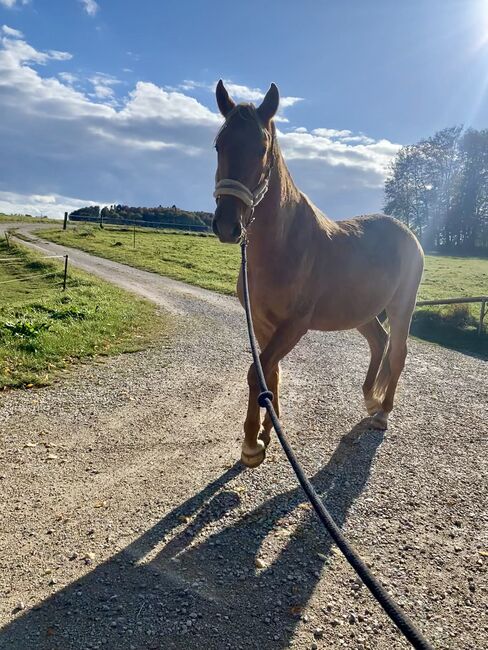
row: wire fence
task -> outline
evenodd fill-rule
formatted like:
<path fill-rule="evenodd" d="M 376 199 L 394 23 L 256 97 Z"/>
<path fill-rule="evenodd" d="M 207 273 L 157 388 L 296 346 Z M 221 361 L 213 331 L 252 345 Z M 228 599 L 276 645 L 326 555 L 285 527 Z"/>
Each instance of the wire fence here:
<path fill-rule="evenodd" d="M 113 219 L 107 218 L 101 219 L 98 217 L 89 217 L 77 218 L 69 217 L 69 222 L 73 224 L 81 223 L 86 223 L 95 225 L 99 225 L 103 227 L 112 226 L 123 226 L 146 228 L 158 230 L 175 230 L 185 232 L 198 232 L 212 234 L 211 226 L 204 224 L 190 224 L 182 222 L 178 222 L 176 216 L 174 220 L 158 221 L 151 221 L 132 219 Z"/>
<path fill-rule="evenodd" d="M 54 271 L 48 273 L 28 275 L 29 276 L 23 276 L 17 277 L 7 280 L 0 281 L 0 285 L 21 281 L 46 277 L 58 275 L 59 273 L 58 271 Z"/>
<path fill-rule="evenodd" d="M 4 280 L 0 280 L 0 285 L 3 285 L 26 281 L 58 276 L 62 273 L 62 282 L 63 291 L 66 290 L 68 273 L 68 265 L 69 255 L 45 255 L 35 260 L 29 261 L 22 256 L 16 256 L 13 254 L 8 257 L 0 258 L 0 272 L 4 267 L 8 267 L 5 270 L 7 274 L 13 275 L 19 265 L 25 268 L 30 264 L 38 262 L 42 264 L 45 260 L 64 259 L 64 270 L 55 269 L 45 272 L 40 272 L 32 274 L 17 274 L 13 277 Z"/>

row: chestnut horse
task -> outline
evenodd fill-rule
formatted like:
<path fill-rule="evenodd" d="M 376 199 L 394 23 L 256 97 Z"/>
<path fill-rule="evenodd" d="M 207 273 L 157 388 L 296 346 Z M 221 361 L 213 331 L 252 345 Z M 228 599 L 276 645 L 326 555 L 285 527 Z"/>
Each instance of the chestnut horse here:
<path fill-rule="evenodd" d="M 279 362 L 293 349 L 308 330 L 334 331 L 356 328 L 367 340 L 372 355 L 363 387 L 363 393 L 371 427 L 386 429 L 388 415 L 392 410 L 396 387 L 405 362 L 409 329 L 423 268 L 423 252 L 415 236 L 397 220 L 382 214 L 374 214 L 336 222 L 329 219 L 295 186 L 279 148 L 273 118 L 279 106 L 279 91 L 273 83 L 258 109 L 252 104 L 235 104 L 220 80 L 216 90 L 217 104 L 226 121 L 215 139 L 218 158 L 215 195 L 217 202 L 212 228 L 221 242 L 238 243 L 244 235 L 248 237 L 249 283 L 255 333 L 262 351 L 261 360 L 269 388 L 274 394 L 274 408 L 279 416 Z M 272 425 L 267 414 L 260 433 L 260 410 L 257 400 L 259 389 L 253 364 L 248 373 L 249 398 L 241 460 L 248 467 L 257 467 L 264 459 Z M 389 319 L 389 335 L 376 317 L 384 311 Z M 242 277 L 239 276 L 237 291 L 242 305 Z"/>

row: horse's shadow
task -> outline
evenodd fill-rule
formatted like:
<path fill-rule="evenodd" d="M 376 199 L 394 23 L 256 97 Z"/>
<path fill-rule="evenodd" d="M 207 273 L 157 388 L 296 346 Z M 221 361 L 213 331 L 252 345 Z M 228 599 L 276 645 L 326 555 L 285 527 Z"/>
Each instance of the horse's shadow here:
<path fill-rule="evenodd" d="M 107 648 L 111 650 L 185 648 L 220 649 L 233 648 L 287 648 L 297 623 L 299 611 L 309 600 L 320 577 L 320 571 L 330 551 L 330 538 L 320 527 L 312 511 L 304 507 L 306 498 L 300 487 L 280 494 L 225 526 L 225 518 L 241 503 L 239 494 L 224 487 L 243 470 L 240 465 L 235 465 L 197 494 L 173 510 L 142 536 L 88 574 L 7 625 L 0 632 L 0 647 L 15 650 L 85 650 L 91 648 Z M 349 509 L 365 487 L 376 451 L 383 438 L 382 432 L 355 428 L 343 437 L 327 465 L 311 479 L 340 527 L 344 524 Z M 256 557 L 274 552 L 277 545 L 282 550 L 262 568 L 255 568 Z M 279 541 L 268 548 L 266 538 L 278 533 Z M 288 528 L 281 525 L 286 515 Z"/>

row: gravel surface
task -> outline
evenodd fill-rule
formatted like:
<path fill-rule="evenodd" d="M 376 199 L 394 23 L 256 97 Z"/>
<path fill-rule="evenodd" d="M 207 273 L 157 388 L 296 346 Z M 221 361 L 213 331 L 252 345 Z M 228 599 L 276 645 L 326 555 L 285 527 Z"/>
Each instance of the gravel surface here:
<path fill-rule="evenodd" d="M 409 648 L 318 524 L 275 440 L 262 467 L 246 471 L 238 463 L 246 397 L 246 371 L 250 361 L 242 311 L 237 301 L 81 253 L 69 251 L 72 261 L 149 297 L 174 314 L 171 342 L 140 352 L 73 368 L 52 386 L 39 390 L 8 392 L 0 396 L 0 494 L 3 504 L 0 514 L 0 648 L 20 650 L 109 650 L 339 648 L 391 650 Z M 488 366 L 485 361 L 412 340 L 395 411 L 386 434 L 357 425 L 363 416 L 360 388 L 368 362 L 367 345 L 355 331 L 329 334 L 310 333 L 284 361 L 282 401 L 285 427 L 300 459 L 336 519 L 368 564 L 438 649 L 479 650 L 488 646 L 487 588 L 487 404 Z"/>

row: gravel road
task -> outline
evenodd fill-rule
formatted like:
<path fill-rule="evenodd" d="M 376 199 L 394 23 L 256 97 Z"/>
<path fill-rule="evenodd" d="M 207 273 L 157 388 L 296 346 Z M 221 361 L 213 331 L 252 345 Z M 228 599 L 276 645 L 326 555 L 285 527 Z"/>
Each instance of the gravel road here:
<path fill-rule="evenodd" d="M 79 366 L 65 373 L 53 386 L 37 390 L 8 392 L 0 395 L 0 494 L 3 504 L 0 514 L 0 649 L 51 650 L 270 649 L 297 648 L 394 650 L 408 647 L 317 522 L 275 440 L 264 464 L 255 470 L 244 470 L 238 462 L 246 396 L 246 373 L 250 360 L 242 311 L 236 300 L 69 249 L 72 263 L 152 300 L 174 315 L 170 340 L 145 351 Z M 299 458 L 336 519 L 368 564 L 438 649 L 480 650 L 488 646 L 487 405 L 488 367 L 485 361 L 413 340 L 395 410 L 386 434 L 356 426 L 363 416 L 361 389 L 368 361 L 367 346 L 356 332 L 325 334 L 311 332 L 283 362 L 282 418 Z M 47 251 L 64 251 L 64 247 L 36 242 Z"/>

